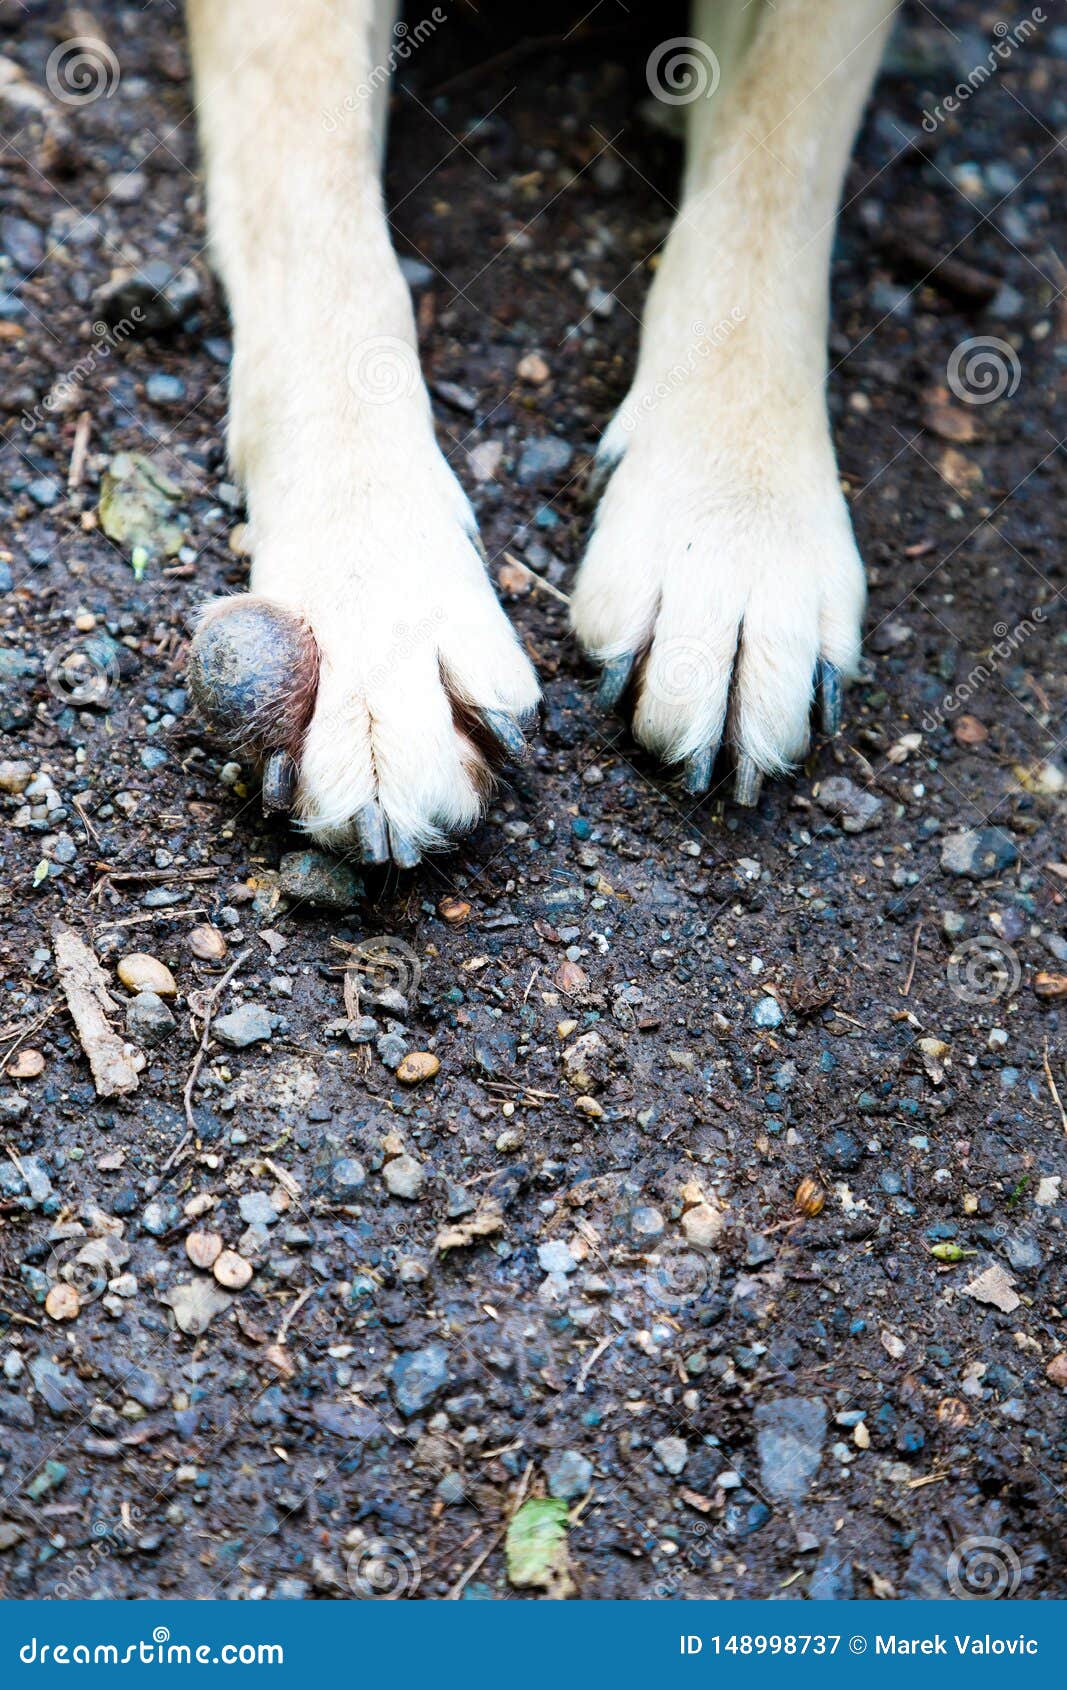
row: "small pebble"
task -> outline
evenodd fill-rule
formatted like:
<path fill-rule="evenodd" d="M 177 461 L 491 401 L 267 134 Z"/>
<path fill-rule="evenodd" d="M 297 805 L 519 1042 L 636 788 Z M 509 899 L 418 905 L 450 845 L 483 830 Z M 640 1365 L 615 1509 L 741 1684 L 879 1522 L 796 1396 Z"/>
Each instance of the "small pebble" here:
<path fill-rule="evenodd" d="M 220 930 L 213 926 L 204 924 L 194 927 L 187 936 L 187 946 L 193 956 L 202 961 L 217 962 L 224 959 L 228 949 L 227 942 Z"/>
<path fill-rule="evenodd" d="M 406 1054 L 396 1069 L 397 1080 L 406 1085 L 415 1085 L 436 1076 L 440 1069 L 440 1061 L 434 1053 L 417 1051 Z"/>
<path fill-rule="evenodd" d="M 61 1282 L 51 1287 L 45 1299 L 45 1309 L 50 1318 L 58 1322 L 68 1321 L 77 1317 L 81 1308 L 80 1296 L 74 1286 Z"/>
<path fill-rule="evenodd" d="M 131 992 L 151 991 L 161 998 L 176 997 L 177 986 L 170 969 L 156 958 L 146 953 L 133 953 L 121 959 L 117 967 L 117 975 L 122 984 Z"/>
<path fill-rule="evenodd" d="M 223 1250 L 223 1240 L 220 1234 L 213 1232 L 195 1231 L 188 1234 L 186 1240 L 186 1252 L 193 1265 L 205 1270 L 213 1267 Z"/>
<path fill-rule="evenodd" d="M 233 1251 L 226 1250 L 221 1253 L 214 1262 L 212 1271 L 217 1282 L 228 1290 L 242 1290 L 249 1284 L 253 1276 L 252 1264 Z"/>
<path fill-rule="evenodd" d="M 9 1078 L 17 1080 L 28 1080 L 37 1078 L 43 1073 L 45 1066 L 45 1059 L 42 1053 L 29 1047 L 25 1047 L 16 1052 L 6 1066 L 5 1071 Z"/>

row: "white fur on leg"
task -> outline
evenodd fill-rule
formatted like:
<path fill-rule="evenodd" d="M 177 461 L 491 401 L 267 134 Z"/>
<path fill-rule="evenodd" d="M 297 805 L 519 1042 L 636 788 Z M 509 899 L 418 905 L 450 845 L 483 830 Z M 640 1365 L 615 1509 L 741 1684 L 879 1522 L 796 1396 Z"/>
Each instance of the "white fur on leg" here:
<path fill-rule="evenodd" d="M 819 660 L 847 675 L 855 673 L 865 593 L 862 570 L 837 474 L 823 397 L 829 252 L 841 178 L 895 0 L 783 0 L 761 7 L 748 0 L 701 0 L 693 23 L 723 72 L 713 95 L 691 105 L 685 198 L 650 293 L 634 385 L 604 438 L 600 457 L 610 474 L 572 600 L 573 625 L 584 646 L 602 662 L 640 653 L 633 721 L 635 736 L 669 762 L 686 760 L 729 740 L 736 758 L 766 772 L 781 771 L 799 758 L 808 744 L 810 707 Z"/>
<path fill-rule="evenodd" d="M 453 714 L 453 697 L 469 709 L 526 714 L 539 698 L 536 679 L 493 593 L 473 543 L 474 519 L 467 499 L 436 445 L 428 399 L 420 372 L 410 298 L 390 243 L 378 176 L 386 90 L 380 63 L 393 12 L 388 0 L 189 0 L 202 134 L 208 163 L 210 229 L 234 317 L 235 355 L 231 386 L 230 451 L 249 503 L 253 591 L 299 612 L 314 634 L 319 654 L 319 691 L 304 739 L 296 798 L 297 818 L 310 834 L 334 844 L 350 840 L 358 813 L 375 800 L 406 857 L 476 820 L 487 784 L 487 766 Z"/>

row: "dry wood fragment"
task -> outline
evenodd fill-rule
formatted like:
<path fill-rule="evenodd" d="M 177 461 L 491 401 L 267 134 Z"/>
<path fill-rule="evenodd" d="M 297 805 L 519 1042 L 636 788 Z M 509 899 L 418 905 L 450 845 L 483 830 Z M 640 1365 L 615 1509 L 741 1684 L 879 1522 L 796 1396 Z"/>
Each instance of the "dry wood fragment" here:
<path fill-rule="evenodd" d="M 137 1090 L 138 1077 L 134 1062 L 126 1046 L 110 1025 L 107 1014 L 118 1008 L 109 994 L 107 978 L 93 953 L 75 931 L 58 921 L 53 928 L 53 948 L 59 979 L 83 1050 L 89 1061 L 97 1095 L 103 1097 L 122 1095 Z"/>

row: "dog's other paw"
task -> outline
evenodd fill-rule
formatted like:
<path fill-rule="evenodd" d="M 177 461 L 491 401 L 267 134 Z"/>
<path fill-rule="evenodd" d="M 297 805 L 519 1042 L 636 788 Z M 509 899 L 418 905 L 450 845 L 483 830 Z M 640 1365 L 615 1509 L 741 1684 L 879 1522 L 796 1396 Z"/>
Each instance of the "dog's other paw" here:
<path fill-rule="evenodd" d="M 200 709 L 230 744 L 262 768 L 264 808 L 292 811 L 299 826 L 327 846 L 356 849 L 364 861 L 407 867 L 477 821 L 502 759 L 521 760 L 527 751 L 522 729 L 540 699 L 536 676 L 494 595 L 472 540 L 473 521 L 461 493 L 455 511 L 438 510 L 377 485 L 372 513 L 357 511 L 331 544 L 321 532 L 314 536 L 320 563 L 310 567 L 305 552 L 273 539 L 257 557 L 252 584 L 261 591 L 208 605 L 190 652 L 190 682 Z M 390 536 L 388 557 L 374 535 Z"/>
<path fill-rule="evenodd" d="M 842 682 L 857 670 L 865 595 L 864 578 L 825 426 L 817 417 L 775 451 L 764 439 L 680 403 L 643 419 L 640 431 L 627 432 L 625 408 L 605 437 L 602 460 L 606 484 L 573 597 L 572 620 L 581 645 L 602 665 L 600 704 L 627 708 L 635 737 L 667 763 L 683 765 L 683 785 L 695 795 L 709 790 L 720 748 L 729 750 L 734 770 L 733 798 L 742 805 L 756 803 L 764 775 L 784 772 L 802 757 L 809 743 L 812 702 L 817 692 L 823 730 L 834 734 L 840 723 Z"/>

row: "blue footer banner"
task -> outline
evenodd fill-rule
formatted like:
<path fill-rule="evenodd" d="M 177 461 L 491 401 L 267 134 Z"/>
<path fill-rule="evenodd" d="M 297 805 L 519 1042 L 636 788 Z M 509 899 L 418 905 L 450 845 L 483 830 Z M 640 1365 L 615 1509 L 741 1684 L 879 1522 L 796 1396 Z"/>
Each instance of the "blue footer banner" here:
<path fill-rule="evenodd" d="M 269 1686 L 303 1685 L 322 1673 L 337 1674 L 344 1682 L 388 1684 L 389 1690 L 469 1690 L 487 1681 L 500 1690 L 551 1690 L 597 1677 L 601 1685 L 692 1689 L 714 1684 L 864 1686 L 874 1683 L 985 1686 L 1042 1685 L 1062 1675 L 1067 1641 L 1067 1604 L 1059 1602 L 619 1602 L 395 1603 L 383 1602 L 129 1603 L 102 1601 L 0 1603 L 0 1686 L 9 1687 L 67 1681 L 123 1683 L 150 1677 L 156 1685 L 257 1680 Z"/>

